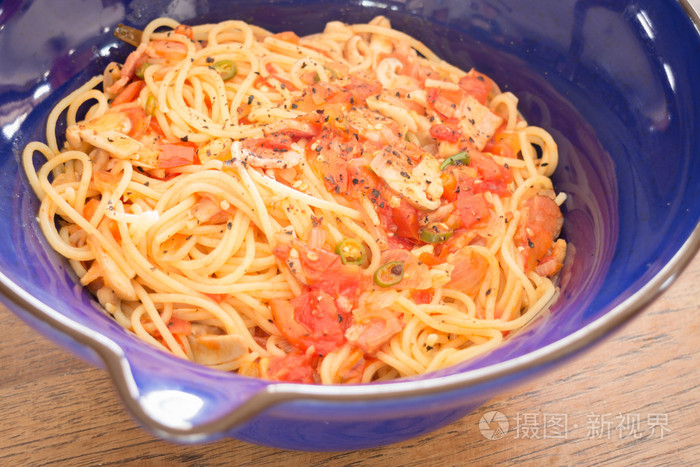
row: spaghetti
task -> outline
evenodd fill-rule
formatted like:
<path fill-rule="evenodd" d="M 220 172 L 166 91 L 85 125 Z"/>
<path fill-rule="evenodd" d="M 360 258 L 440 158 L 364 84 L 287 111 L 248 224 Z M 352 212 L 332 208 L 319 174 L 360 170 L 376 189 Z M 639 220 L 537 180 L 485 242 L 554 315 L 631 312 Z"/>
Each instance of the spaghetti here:
<path fill-rule="evenodd" d="M 50 245 L 68 260 L 79 278 L 115 320 L 152 346 L 211 367 L 256 377 L 310 383 L 361 383 L 419 374 L 459 363 L 497 347 L 508 333 L 522 328 L 550 304 L 557 294 L 553 281 L 566 255 L 566 243 L 560 238 L 562 194 L 555 195 L 550 178 L 557 165 L 557 145 L 545 130 L 528 125 L 517 110 L 517 98 L 474 70 L 465 72 L 441 60 L 419 41 L 391 28 L 386 18 L 378 17 L 367 24 L 328 23 L 322 33 L 301 38 L 290 32 L 274 34 L 237 20 L 189 27 L 163 17 L 146 26 L 139 44 L 122 65 L 114 63 L 57 104 L 47 119 L 46 143 L 32 142 L 23 151 L 23 164 L 30 183 L 41 202 L 38 221 Z M 55 126 L 65 112 L 65 142 L 60 145 Z M 33 163 L 36 152 L 47 160 L 37 169 Z"/>

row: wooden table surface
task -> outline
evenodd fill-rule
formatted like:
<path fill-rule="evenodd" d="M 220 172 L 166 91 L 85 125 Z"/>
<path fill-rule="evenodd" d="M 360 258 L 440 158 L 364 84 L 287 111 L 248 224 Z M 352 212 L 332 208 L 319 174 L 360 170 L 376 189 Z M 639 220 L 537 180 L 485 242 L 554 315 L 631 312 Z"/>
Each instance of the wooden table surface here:
<path fill-rule="evenodd" d="M 344 465 L 352 464 L 401 465 L 443 465 L 521 463 L 532 465 L 584 463 L 630 465 L 640 461 L 651 464 L 696 464 L 700 459 L 700 284 L 700 255 L 651 307 L 611 338 L 568 364 L 495 397 L 489 404 L 457 422 L 431 434 L 395 445 L 362 451 L 341 453 L 306 453 L 276 450 L 229 439 L 203 445 L 176 445 L 162 441 L 145 432 L 124 411 L 105 374 L 79 360 L 37 334 L 3 307 L 0 310 L 0 465 L 87 465 L 125 463 L 129 465 Z M 481 416 L 490 411 L 499 411 L 509 419 L 509 430 L 502 439 L 487 440 L 478 429 Z"/>

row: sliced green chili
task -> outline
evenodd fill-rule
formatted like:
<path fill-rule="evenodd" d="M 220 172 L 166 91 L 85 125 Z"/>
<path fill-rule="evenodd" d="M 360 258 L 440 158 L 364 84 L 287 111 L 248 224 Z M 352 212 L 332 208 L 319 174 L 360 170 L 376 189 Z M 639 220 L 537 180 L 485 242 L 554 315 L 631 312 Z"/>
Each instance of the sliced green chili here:
<path fill-rule="evenodd" d="M 226 81 L 235 77 L 237 73 L 237 66 L 233 61 L 229 60 L 222 60 L 215 62 L 212 66 L 221 76 L 224 81 Z"/>
<path fill-rule="evenodd" d="M 143 79 L 145 74 L 145 71 L 151 63 L 145 62 L 143 64 L 136 69 L 134 73 L 137 78 Z"/>
<path fill-rule="evenodd" d="M 449 166 L 456 164 L 460 164 L 467 165 L 470 163 L 470 159 L 469 155 L 467 151 L 462 151 L 447 158 L 442 162 L 440 166 L 440 170 L 443 170 Z"/>
<path fill-rule="evenodd" d="M 319 72 L 314 72 L 313 79 L 314 83 L 318 83 L 321 79 L 319 74 L 317 73 Z"/>
<path fill-rule="evenodd" d="M 151 95 L 148 96 L 145 106 L 145 111 L 148 116 L 152 116 L 155 114 L 156 108 L 156 100 L 155 96 Z"/>
<path fill-rule="evenodd" d="M 350 265 L 361 265 L 366 258 L 367 254 L 365 247 L 360 241 L 352 238 L 345 238 L 338 243 L 335 248 L 335 252 L 339 255 L 343 264 Z"/>
<path fill-rule="evenodd" d="M 338 75 L 336 71 L 334 69 L 330 68 L 324 66 L 324 68 L 328 74 L 330 79 L 337 79 Z"/>
<path fill-rule="evenodd" d="M 403 279 L 404 273 L 404 263 L 401 261 L 390 261 L 379 267 L 373 277 L 374 283 L 381 287 L 389 287 L 399 283 Z"/>
<path fill-rule="evenodd" d="M 434 244 L 438 243 L 442 243 L 446 241 L 453 236 L 453 230 L 449 228 L 450 227 L 443 223 L 434 223 L 425 227 L 420 230 L 419 235 L 420 239 L 425 242 Z"/>

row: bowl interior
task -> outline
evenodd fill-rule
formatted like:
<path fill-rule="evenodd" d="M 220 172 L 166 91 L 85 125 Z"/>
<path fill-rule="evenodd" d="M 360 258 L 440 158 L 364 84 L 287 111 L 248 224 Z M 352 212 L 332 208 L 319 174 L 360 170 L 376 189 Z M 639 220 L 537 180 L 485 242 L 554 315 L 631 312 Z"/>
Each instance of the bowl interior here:
<path fill-rule="evenodd" d="M 465 69 L 474 67 L 492 77 L 504 89 L 520 97 L 520 109 L 529 122 L 549 130 L 560 147 L 560 165 L 554 179 L 556 190 L 566 192 L 564 236 L 575 253 L 561 275 L 561 298 L 549 312 L 486 357 L 416 379 L 430 378 L 476 369 L 525 355 L 578 331 L 629 298 L 661 270 L 691 234 L 700 219 L 699 144 L 697 133 L 700 98 L 692 83 L 700 80 L 699 61 L 686 58 L 698 54 L 698 38 L 690 25 L 676 26 L 683 13 L 675 2 L 474 1 L 418 2 L 237 2 L 85 2 L 60 0 L 52 2 L 5 2 L 0 18 L 0 216 L 6 220 L 0 227 L 0 271 L 15 284 L 62 315 L 87 325 L 97 335 L 106 335 L 124 350 L 136 374 L 139 386 L 175 385 L 187 391 L 216 380 L 222 389 L 211 396 L 225 406 L 232 397 L 229 385 L 263 386 L 269 383 L 211 371 L 158 352 L 124 331 L 102 311 L 76 282 L 65 261 L 49 248 L 35 220 L 38 205 L 20 168 L 20 151 L 29 141 L 42 140 L 46 116 L 56 102 L 113 60 L 123 60 L 132 48 L 111 37 L 113 28 L 120 21 L 139 28 L 156 16 L 167 15 L 192 24 L 230 18 L 243 19 L 274 31 L 293 30 L 302 35 L 318 31 L 327 21 L 364 22 L 381 13 L 389 18 L 394 27 L 421 39 L 444 59 Z M 73 350 L 90 359 L 89 353 L 77 345 Z M 76 18 L 61 11 L 81 11 Z"/>

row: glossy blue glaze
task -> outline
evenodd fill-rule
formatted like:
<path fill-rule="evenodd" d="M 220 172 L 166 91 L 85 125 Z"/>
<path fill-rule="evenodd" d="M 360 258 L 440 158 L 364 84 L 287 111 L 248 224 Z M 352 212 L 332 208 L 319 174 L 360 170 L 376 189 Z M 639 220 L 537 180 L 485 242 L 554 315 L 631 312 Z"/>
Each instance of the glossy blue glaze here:
<path fill-rule="evenodd" d="M 676 255 L 685 244 L 686 256 L 696 251 L 700 192 L 700 94 L 694 84 L 700 82 L 700 38 L 681 8 L 674 1 L 571 1 L 474 0 L 382 2 L 246 1 L 101 1 L 56 0 L 2 2 L 0 8 L 0 217 L 0 285 L 10 308 L 39 331 L 85 359 L 109 370 L 128 409 L 149 429 L 163 437 L 196 441 L 228 435 L 260 444 L 306 450 L 349 450 L 391 443 L 433 430 L 462 416 L 506 388 L 549 367 L 613 330 L 658 292 L 688 259 Z M 138 28 L 162 14 L 193 23 L 233 18 L 246 20 L 276 31 L 292 29 L 301 34 L 316 32 L 328 21 L 364 22 L 381 13 L 390 18 L 394 27 L 420 38 L 443 58 L 466 69 L 474 66 L 520 97 L 520 108 L 529 121 L 552 132 L 560 148 L 560 166 L 554 178 L 557 189 L 568 193 L 564 234 L 577 253 L 562 274 L 562 297 L 552 311 L 488 356 L 449 369 L 400 382 L 343 389 L 281 385 L 208 370 L 158 352 L 132 337 L 95 306 L 90 296 L 76 284 L 65 263 L 48 247 L 34 219 L 38 206 L 19 167 L 20 150 L 29 141 L 43 138 L 42 129 L 51 105 L 114 59 L 123 60 L 131 49 L 110 36 L 119 21 Z M 234 427 L 226 417 L 267 398 L 278 403 Z M 215 425 L 187 438 L 209 422 Z"/>

